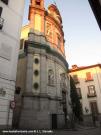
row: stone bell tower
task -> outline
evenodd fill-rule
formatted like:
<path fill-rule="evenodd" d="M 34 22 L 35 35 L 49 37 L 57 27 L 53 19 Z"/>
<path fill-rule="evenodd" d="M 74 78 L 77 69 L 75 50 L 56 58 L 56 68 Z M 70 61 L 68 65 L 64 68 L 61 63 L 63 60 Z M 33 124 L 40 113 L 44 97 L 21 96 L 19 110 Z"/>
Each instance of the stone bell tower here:
<path fill-rule="evenodd" d="M 33 30 L 36 30 L 40 32 L 44 32 L 44 20 L 45 22 L 44 17 L 45 12 L 44 5 L 44 0 L 31 0 L 30 3 L 29 10 L 29 14 L 28 18 L 30 22 L 31 27 L 30 25 L 30 27 L 35 29 Z"/>

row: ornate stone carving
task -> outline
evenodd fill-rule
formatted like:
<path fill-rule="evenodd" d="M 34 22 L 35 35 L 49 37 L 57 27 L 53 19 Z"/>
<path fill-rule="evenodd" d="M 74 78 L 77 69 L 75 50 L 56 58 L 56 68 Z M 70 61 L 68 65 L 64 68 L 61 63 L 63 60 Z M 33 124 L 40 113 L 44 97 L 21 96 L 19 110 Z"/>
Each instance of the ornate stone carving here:
<path fill-rule="evenodd" d="M 60 74 L 60 86 L 61 90 L 66 90 L 67 87 L 66 82 L 66 78 L 65 73 L 61 73 L 63 74 Z"/>
<path fill-rule="evenodd" d="M 54 73 L 52 69 L 49 69 L 48 72 L 48 84 L 50 85 L 54 85 Z"/>

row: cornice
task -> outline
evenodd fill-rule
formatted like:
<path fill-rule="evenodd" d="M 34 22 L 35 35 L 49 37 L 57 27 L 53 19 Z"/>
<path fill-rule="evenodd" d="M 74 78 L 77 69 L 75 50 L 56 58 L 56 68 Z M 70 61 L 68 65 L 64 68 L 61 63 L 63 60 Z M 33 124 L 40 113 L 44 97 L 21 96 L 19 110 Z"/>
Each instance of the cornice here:
<path fill-rule="evenodd" d="M 67 69 L 68 72 L 68 68 L 69 66 L 65 58 L 59 53 L 53 49 L 48 45 L 36 42 L 32 41 L 27 41 L 29 40 L 25 41 L 26 47 L 27 45 L 27 50 L 26 51 L 28 51 L 28 46 L 29 47 L 31 47 L 41 49 L 45 49 L 45 50 L 47 54 L 51 54 L 61 60 L 64 64 Z M 27 55 L 26 54 L 25 52 L 19 55 L 19 59 L 22 58 L 23 58 Z M 26 52 L 28 53 L 30 52 Z"/>
<path fill-rule="evenodd" d="M 101 64 L 96 64 L 94 65 L 87 66 L 81 67 L 79 67 L 75 69 L 71 69 L 70 68 L 69 73 L 79 71 L 88 69 L 97 67 L 101 68 Z"/>

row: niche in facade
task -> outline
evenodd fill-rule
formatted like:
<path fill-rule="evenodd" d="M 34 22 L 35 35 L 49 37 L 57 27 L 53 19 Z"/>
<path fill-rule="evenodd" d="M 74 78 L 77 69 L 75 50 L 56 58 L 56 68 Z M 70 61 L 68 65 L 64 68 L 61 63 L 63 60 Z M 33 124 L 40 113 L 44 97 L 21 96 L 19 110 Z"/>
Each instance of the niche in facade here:
<path fill-rule="evenodd" d="M 48 84 L 50 85 L 54 85 L 54 73 L 52 69 L 49 69 L 48 72 Z"/>

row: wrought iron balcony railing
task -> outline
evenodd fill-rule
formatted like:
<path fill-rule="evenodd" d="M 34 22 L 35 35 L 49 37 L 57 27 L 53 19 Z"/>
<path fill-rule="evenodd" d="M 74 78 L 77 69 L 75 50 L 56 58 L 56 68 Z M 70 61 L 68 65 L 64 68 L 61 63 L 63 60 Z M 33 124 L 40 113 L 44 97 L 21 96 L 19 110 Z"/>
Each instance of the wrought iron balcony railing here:
<path fill-rule="evenodd" d="M 0 29 L 2 29 L 4 23 L 4 19 L 0 17 Z"/>
<path fill-rule="evenodd" d="M 95 92 L 94 94 L 87 94 L 88 99 L 89 98 L 96 97 L 97 96 Z"/>

